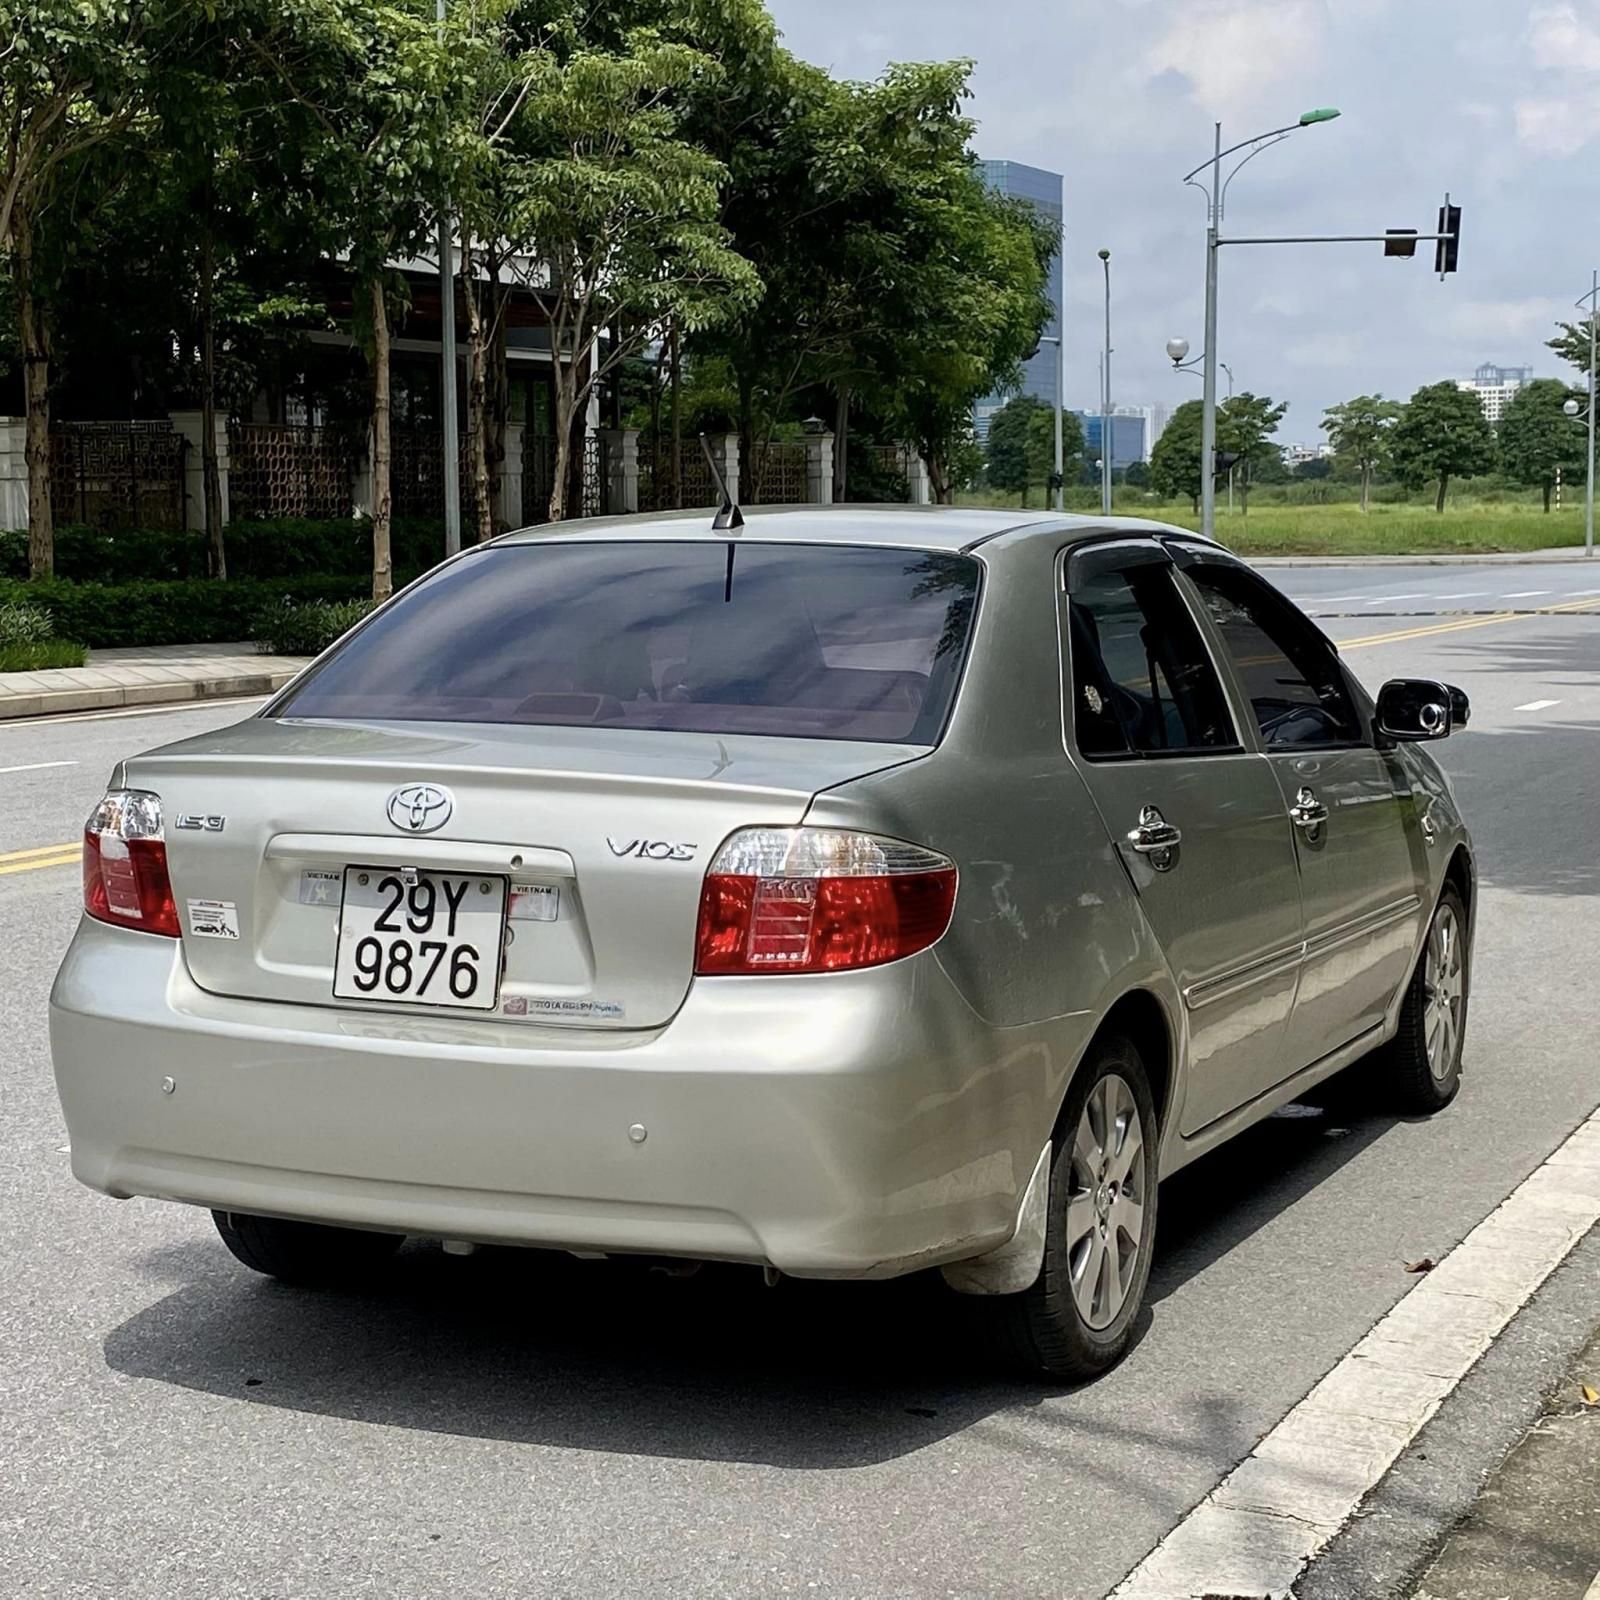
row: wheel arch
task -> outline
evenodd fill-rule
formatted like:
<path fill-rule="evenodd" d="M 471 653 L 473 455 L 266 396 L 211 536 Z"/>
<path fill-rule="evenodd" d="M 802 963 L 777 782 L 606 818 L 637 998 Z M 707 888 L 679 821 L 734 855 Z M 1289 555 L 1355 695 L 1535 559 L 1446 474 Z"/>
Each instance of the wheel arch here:
<path fill-rule="evenodd" d="M 1475 902 L 1476 884 L 1475 862 L 1465 843 L 1457 845 L 1446 868 L 1443 883 L 1456 889 L 1462 900 L 1467 916 L 1469 932 L 1475 927 L 1476 906 Z"/>
<path fill-rule="evenodd" d="M 1156 1110 L 1158 1131 L 1168 1127 L 1177 1083 L 1175 1033 L 1161 1000 L 1150 989 L 1136 988 L 1125 993 L 1112 1005 L 1090 1039 L 1083 1058 L 1104 1038 L 1115 1035 L 1126 1037 L 1138 1051 L 1149 1078 L 1152 1100 Z"/>

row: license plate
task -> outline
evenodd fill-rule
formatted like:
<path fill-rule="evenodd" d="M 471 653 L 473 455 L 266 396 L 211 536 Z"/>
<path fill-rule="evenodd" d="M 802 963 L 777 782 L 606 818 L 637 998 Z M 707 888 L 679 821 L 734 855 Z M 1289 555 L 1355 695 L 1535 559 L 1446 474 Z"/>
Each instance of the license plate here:
<path fill-rule="evenodd" d="M 335 998 L 492 1011 L 496 1006 L 506 922 L 507 880 L 501 877 L 420 871 L 404 876 L 396 869 L 351 866 L 345 870 L 333 990 Z"/>

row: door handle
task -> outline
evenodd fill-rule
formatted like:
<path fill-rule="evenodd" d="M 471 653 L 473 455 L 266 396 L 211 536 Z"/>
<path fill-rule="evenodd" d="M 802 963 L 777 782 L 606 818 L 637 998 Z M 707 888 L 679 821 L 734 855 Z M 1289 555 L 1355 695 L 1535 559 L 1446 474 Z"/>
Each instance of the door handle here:
<path fill-rule="evenodd" d="M 1328 821 L 1330 811 L 1309 786 L 1300 787 L 1295 804 L 1289 808 L 1289 815 L 1295 826 L 1312 835 Z"/>
<path fill-rule="evenodd" d="M 1176 864 L 1177 850 L 1182 841 L 1181 830 L 1167 822 L 1157 807 L 1148 804 L 1141 809 L 1137 826 L 1127 834 L 1127 840 L 1135 852 L 1147 857 L 1155 871 L 1166 871 Z"/>

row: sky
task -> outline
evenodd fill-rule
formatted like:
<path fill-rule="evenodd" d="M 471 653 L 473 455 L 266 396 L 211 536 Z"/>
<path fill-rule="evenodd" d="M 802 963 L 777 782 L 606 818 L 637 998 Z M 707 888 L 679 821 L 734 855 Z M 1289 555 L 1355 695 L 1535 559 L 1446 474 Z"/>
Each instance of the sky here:
<path fill-rule="evenodd" d="M 872 79 L 891 61 L 971 57 L 976 151 L 1065 174 L 1068 406 L 1097 408 L 1104 299 L 1098 248 L 1113 251 L 1113 397 L 1117 404 L 1176 404 L 1199 395 L 1199 377 L 1173 373 L 1163 347 L 1176 334 L 1203 348 L 1205 200 L 1181 176 L 1211 155 L 1213 122 L 1223 122 L 1224 146 L 1291 122 L 1310 107 L 1339 107 L 1340 120 L 1303 130 L 1255 159 L 1229 191 L 1223 236 L 1433 231 L 1445 190 L 1463 209 L 1460 272 L 1440 283 L 1427 245 L 1411 261 L 1384 259 L 1381 244 L 1222 248 L 1219 351 L 1240 387 L 1290 403 L 1278 441 L 1317 441 L 1324 408 L 1364 392 L 1406 398 L 1421 384 L 1468 375 L 1483 361 L 1570 376 L 1545 343 L 1586 290 L 1600 254 L 1596 177 L 1600 159 L 1600 0 L 1060 0 L 768 0 L 790 49 L 842 77 Z"/>

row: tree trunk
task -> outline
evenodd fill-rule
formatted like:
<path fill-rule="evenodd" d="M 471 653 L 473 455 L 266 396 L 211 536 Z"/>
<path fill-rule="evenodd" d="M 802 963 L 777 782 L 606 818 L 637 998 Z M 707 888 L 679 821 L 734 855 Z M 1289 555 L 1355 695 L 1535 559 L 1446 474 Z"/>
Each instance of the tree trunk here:
<path fill-rule="evenodd" d="M 767 463 L 767 453 L 763 452 L 761 462 L 757 463 L 755 452 L 755 436 L 753 386 L 745 372 L 741 369 L 737 375 L 738 397 L 738 429 L 741 470 L 741 497 L 752 503 L 757 503 Z"/>
<path fill-rule="evenodd" d="M 1547 479 L 1543 486 L 1543 510 L 1545 514 L 1549 513 L 1551 509 L 1552 485 Z"/>
<path fill-rule="evenodd" d="M 683 503 L 682 482 L 682 433 L 680 404 L 681 388 L 681 364 L 678 325 L 674 317 L 670 333 L 670 351 L 671 427 L 671 487 L 673 508 L 681 509 Z"/>
<path fill-rule="evenodd" d="M 500 256 L 492 250 L 489 257 L 490 306 L 493 323 L 490 351 L 487 452 L 491 525 L 496 536 L 509 530 L 509 522 L 505 507 L 505 442 L 510 410 L 509 372 L 507 350 L 506 316 L 509 293 L 500 283 Z"/>
<path fill-rule="evenodd" d="M 576 399 L 576 376 L 570 364 L 563 365 L 558 354 L 555 362 L 554 385 L 554 459 L 550 497 L 548 507 L 548 520 L 552 522 L 564 521 L 568 513 L 568 487 L 572 461 L 572 436 Z"/>
<path fill-rule="evenodd" d="M 1442 473 L 1440 477 L 1436 500 L 1436 513 L 1441 514 L 1445 511 L 1447 489 L 1449 478 L 1449 473 Z"/>
<path fill-rule="evenodd" d="M 469 357 L 467 403 L 467 420 L 471 449 L 471 471 L 477 542 L 484 543 L 494 536 L 493 518 L 489 498 L 487 376 L 487 355 L 484 322 L 477 284 L 471 234 L 464 229 L 461 257 L 462 297 L 466 313 Z M 445 315 L 454 315 L 454 307 L 445 308 Z"/>
<path fill-rule="evenodd" d="M 19 211 L 16 223 L 16 273 L 25 386 L 25 457 L 28 487 L 29 576 L 34 579 L 53 577 L 53 521 L 50 488 L 50 441 L 49 376 L 50 342 L 47 315 L 35 295 L 32 218 Z"/>
<path fill-rule="evenodd" d="M 842 381 L 837 387 L 836 421 L 833 445 L 834 465 L 834 498 L 836 502 L 846 502 L 848 497 L 848 463 L 850 386 Z"/>
<path fill-rule="evenodd" d="M 205 531 L 208 544 L 208 569 L 212 577 L 225 580 L 227 574 L 221 498 L 220 471 L 216 429 L 214 317 L 215 241 L 208 215 L 202 227 L 200 284 L 201 426 Z"/>
<path fill-rule="evenodd" d="M 381 270 L 373 274 L 370 283 L 373 351 L 372 444 L 373 600 L 385 601 L 393 592 L 391 532 L 390 342 L 384 282 Z"/>
<path fill-rule="evenodd" d="M 1371 475 L 1371 467 L 1363 463 L 1360 478 L 1360 510 L 1364 515 L 1369 511 L 1369 502 Z"/>

